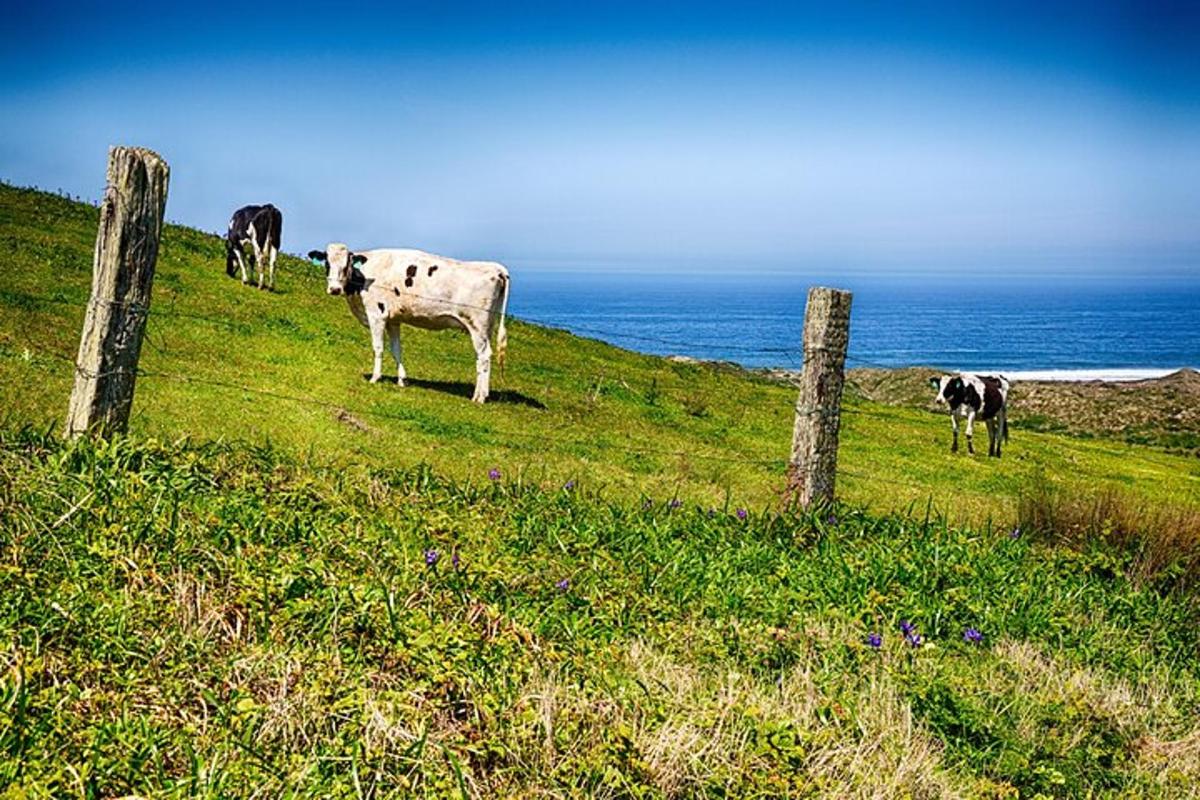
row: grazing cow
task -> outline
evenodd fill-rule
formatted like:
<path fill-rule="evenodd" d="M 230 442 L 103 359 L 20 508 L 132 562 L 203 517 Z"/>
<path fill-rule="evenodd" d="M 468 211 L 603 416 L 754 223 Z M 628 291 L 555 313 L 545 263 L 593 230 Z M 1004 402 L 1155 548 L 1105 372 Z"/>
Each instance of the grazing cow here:
<path fill-rule="evenodd" d="M 236 273 L 235 265 L 240 268 L 242 284 L 249 283 L 245 260 L 253 256 L 257 273 L 258 288 L 263 288 L 265 273 L 269 272 L 269 288 L 275 289 L 275 264 L 280 249 L 282 218 L 281 212 L 271 204 L 246 206 L 237 210 L 230 221 L 226 239 L 227 264 L 226 269 L 228 275 L 233 278 Z"/>
<path fill-rule="evenodd" d="M 936 403 L 949 406 L 953 430 L 952 453 L 958 450 L 958 427 L 957 414 L 967 417 L 966 433 L 968 452 L 974 453 L 972 442 L 974 420 L 978 418 L 986 423 L 989 437 L 989 456 L 1001 457 L 1001 439 L 1008 441 L 1007 411 L 1006 406 L 1010 383 L 1002 376 L 985 376 L 963 373 L 953 375 L 933 376 L 928 381 L 937 391 Z"/>
<path fill-rule="evenodd" d="M 370 330 L 375 355 L 371 382 L 380 380 L 385 331 L 397 366 L 398 384 L 403 387 L 406 376 L 401 360 L 400 323 L 433 330 L 452 328 L 462 329 L 470 336 L 476 353 L 476 381 L 472 401 L 482 403 L 488 398 L 492 351 L 491 338 L 495 334 L 497 361 L 503 368 L 506 345 L 505 315 L 509 290 L 509 274 L 505 267 L 495 262 L 459 261 L 411 249 L 383 249 L 352 253 L 345 244 L 332 243 L 323 251 L 311 250 L 308 257 L 325 265 L 327 272 L 327 292 L 332 295 L 345 295 L 354 316 Z"/>

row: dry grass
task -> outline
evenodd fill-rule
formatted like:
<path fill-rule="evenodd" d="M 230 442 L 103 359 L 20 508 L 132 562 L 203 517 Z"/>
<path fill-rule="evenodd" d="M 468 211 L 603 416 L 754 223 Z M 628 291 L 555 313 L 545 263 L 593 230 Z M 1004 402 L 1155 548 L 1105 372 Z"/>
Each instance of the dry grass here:
<path fill-rule="evenodd" d="M 1012 682 L 1011 690 L 1025 697 L 1043 696 L 1054 701 L 1085 706 L 1110 719 L 1134 742 L 1138 772 L 1149 779 L 1165 797 L 1200 797 L 1200 724 L 1184 709 L 1176 707 L 1167 675 L 1157 672 L 1148 673 L 1136 685 L 1050 656 L 1029 642 L 1003 641 L 996 646 L 995 655 L 1007 669 L 1005 679 Z M 1025 734 L 1035 735 L 1032 726 Z"/>
<path fill-rule="evenodd" d="M 1131 557 L 1128 572 L 1133 579 L 1165 588 L 1193 589 L 1200 584 L 1200 506 L 1152 502 L 1145 498 L 1108 487 L 1090 492 L 1069 491 L 1039 479 L 1019 496 L 1018 517 L 1022 531 L 1051 541 L 1078 547 L 1098 541 L 1114 546 Z"/>
<path fill-rule="evenodd" d="M 837 687 L 822 687 L 816 661 L 799 663 L 772 682 L 725 670 L 705 670 L 679 662 L 645 643 L 634 643 L 622 658 L 632 685 L 627 703 L 589 697 L 585 691 L 556 675 L 540 675 L 527 696 L 538 721 L 542 759 L 535 772 L 552 775 L 562 764 L 581 758 L 611 731 L 625 741 L 648 782 L 668 798 L 729 796 L 746 791 L 746 776 L 757 776 L 761 782 L 753 789 L 785 796 L 853 798 L 951 798 L 960 796 L 943 768 L 941 746 L 922 729 L 884 668 L 864 676 L 842 676 Z"/>

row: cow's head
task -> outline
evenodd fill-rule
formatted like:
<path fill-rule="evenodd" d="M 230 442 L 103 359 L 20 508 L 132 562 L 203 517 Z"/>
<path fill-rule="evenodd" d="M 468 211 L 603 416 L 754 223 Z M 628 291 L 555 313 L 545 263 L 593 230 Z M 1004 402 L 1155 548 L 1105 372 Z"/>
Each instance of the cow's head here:
<path fill-rule="evenodd" d="M 932 376 L 928 379 L 930 384 L 937 392 L 935 400 L 939 405 L 948 404 L 952 409 L 957 407 L 964 401 L 966 388 L 961 375 L 944 375 L 942 376 Z"/>
<path fill-rule="evenodd" d="M 327 292 L 332 295 L 341 295 L 349 292 L 350 288 L 361 281 L 354 281 L 354 275 L 356 268 L 367 261 L 366 256 L 352 253 L 346 245 L 341 243 L 330 243 L 324 251 L 313 250 L 308 253 L 309 258 L 325 266 L 327 275 Z"/>

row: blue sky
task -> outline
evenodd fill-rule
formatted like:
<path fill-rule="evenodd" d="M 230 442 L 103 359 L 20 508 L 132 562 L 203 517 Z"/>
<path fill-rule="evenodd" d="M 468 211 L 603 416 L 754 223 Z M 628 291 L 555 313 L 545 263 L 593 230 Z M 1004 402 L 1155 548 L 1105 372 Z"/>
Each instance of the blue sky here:
<path fill-rule="evenodd" d="M 356 247 L 413 246 L 458 257 L 499 259 L 516 268 L 747 273 L 758 271 L 956 272 L 1033 275 L 1195 276 L 1200 269 L 1200 8 L 1195 4 L 923 4 L 799 5 L 682 3 L 394 4 L 355 7 L 260 3 L 165 10 L 158 4 L 46 3 L 5 8 L 7 37 L 0 59 L 0 178 L 95 198 L 101 192 L 106 146 L 115 142 L 158 149 L 173 167 L 168 217 L 208 230 L 222 229 L 234 207 L 271 201 L 285 211 L 284 249 L 298 253 L 337 239 Z"/>

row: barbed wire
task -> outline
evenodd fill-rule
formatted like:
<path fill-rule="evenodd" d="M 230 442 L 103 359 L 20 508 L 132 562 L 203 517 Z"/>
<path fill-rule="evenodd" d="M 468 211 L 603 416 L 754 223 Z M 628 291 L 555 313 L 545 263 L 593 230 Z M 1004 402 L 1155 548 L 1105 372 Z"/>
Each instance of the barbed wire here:
<path fill-rule="evenodd" d="M 708 453 L 641 446 L 634 447 L 619 445 L 595 439 L 586 440 L 549 437 L 543 434 L 501 429 L 494 429 L 487 431 L 497 436 L 529 440 L 541 443 L 552 442 L 560 446 L 619 450 L 630 455 L 653 455 L 689 459 L 738 463 L 779 469 L 788 463 L 784 458 L 755 458 L 737 455 Z M 349 407 L 344 404 L 314 397 L 280 392 L 217 379 L 137 368 L 132 370 L 124 370 L 143 377 L 204 385 L 263 396 L 285 401 L 322 407 L 332 411 L 408 423 L 412 423 L 410 418 L 380 410 Z M 65 362 L 87 378 L 103 377 L 111 372 L 93 373 L 78 366 L 73 357 L 28 343 L 22 343 L 27 350 Z"/>
<path fill-rule="evenodd" d="M 488 433 L 507 439 L 534 441 L 542 445 L 549 443 L 564 448 L 577 448 L 616 451 L 632 456 L 654 456 L 722 463 L 748 465 L 771 470 L 778 470 L 793 477 L 798 473 L 806 475 L 815 469 L 815 465 L 794 464 L 787 458 L 759 458 L 727 453 L 709 453 L 613 443 L 597 439 L 583 440 L 515 430 L 491 429 Z M 135 368 L 112 371 L 129 372 L 141 377 L 214 387 L 229 391 L 256 395 L 289 402 L 323 408 L 336 413 L 408 423 L 413 422 L 410 418 L 376 409 L 358 408 L 316 397 L 286 393 L 208 377 Z M 901 481 L 877 474 L 867 474 L 838 465 L 836 476 L 897 486 L 911 491 L 919 489 L 909 481 Z M 72 356 L 26 342 L 21 345 L 29 351 L 64 362 L 85 377 L 94 379 L 111 373 L 93 373 L 79 366 Z M 892 416 L 850 407 L 842 407 L 841 412 L 890 420 Z M 797 409 L 797 413 L 828 413 L 824 409 L 812 407 L 804 409 Z"/>
<path fill-rule="evenodd" d="M 224 317 L 200 314 L 175 308 L 177 295 L 173 294 L 167 307 L 150 308 L 136 303 L 98 298 L 87 300 L 54 296 L 38 296 L 17 292 L 7 292 L 25 302 L 50 303 L 74 306 L 85 306 L 92 302 L 114 305 L 125 305 L 140 309 L 149 315 L 189 319 L 234 329 L 246 327 L 246 323 Z M 654 343 L 694 351 L 697 343 L 638 333 L 601 328 L 589 325 L 583 326 L 524 316 L 512 316 L 517 321 L 550 329 L 598 336 L 610 341 L 630 340 Z M 802 348 L 781 346 L 775 347 L 755 346 L 724 343 L 707 346 L 727 352 L 766 357 L 783 356 L 790 364 L 790 369 L 781 367 L 767 367 L 755 368 L 769 371 L 773 369 L 781 372 L 802 371 L 808 360 Z M 420 294 L 405 290 L 405 296 L 473 310 L 490 311 L 487 307 Z M 897 369 L 896 365 L 889 365 L 846 353 L 844 361 L 875 369 L 888 370 Z M 813 352 L 822 348 L 808 348 Z M 697 359 L 708 362 L 713 359 Z"/>
<path fill-rule="evenodd" d="M 359 415 L 401 421 L 409 421 L 402 417 L 375 410 L 351 409 L 337 403 L 316 398 L 287 394 L 214 379 L 136 369 L 138 375 L 192 383 L 202 383 L 216 387 L 261 395 L 292 402 L 322 405 L 331 409 Z M 795 388 L 799 387 L 802 374 L 819 348 L 810 348 L 806 354 L 795 348 L 753 348 L 741 348 L 746 352 L 783 355 L 794 369 L 775 371 L 768 376 Z M 734 462 L 775 467 L 787 463 L 786 459 L 767 459 L 676 451 L 642 447 L 623 449 L 630 454 L 669 456 Z M 124 306 L 134 313 L 147 314 L 151 312 L 150 307 L 136 302 L 91 298 L 86 301 L 59 296 L 41 297 L 12 292 L 24 300 L 76 306 L 100 303 L 115 306 Z M 249 327 L 246 323 L 224 317 L 199 314 L 176 309 L 174 294 L 166 309 L 160 306 L 152 311 L 154 316 L 189 319 L 234 329 Z M 100 372 L 90 371 L 76 363 L 73 358 L 27 345 L 28 349 L 42 352 L 69 362 L 77 373 L 86 378 L 95 379 L 112 374 L 136 371 L 124 368 Z M 576 330 L 609 336 L 615 339 L 629 338 L 682 346 L 686 343 L 657 337 L 602 330 L 581 325 Z M 843 403 L 838 413 L 876 418 L 889 421 L 895 418 L 891 415 Z M 819 406 L 794 407 L 797 416 L 831 415 L 836 412 Z M 323 332 L 324 336 L 347 342 L 359 342 L 358 338 L 329 327 Z M 594 441 L 558 439 L 557 443 L 570 447 L 609 446 Z M 494 431 L 500 435 L 545 441 L 545 436 L 517 431 Z M 485 307 L 409 293 L 413 296 L 481 310 Z M 886 369 L 888 368 L 848 354 L 846 360 Z M 523 320 L 532 324 L 555 327 L 536 320 Z M 151 341 L 151 346 L 163 352 L 160 346 Z"/>

